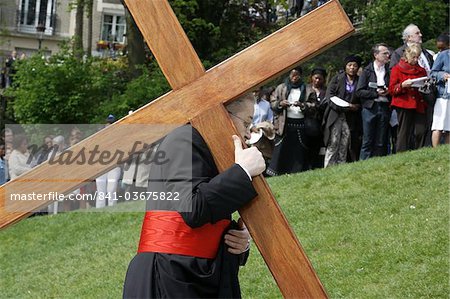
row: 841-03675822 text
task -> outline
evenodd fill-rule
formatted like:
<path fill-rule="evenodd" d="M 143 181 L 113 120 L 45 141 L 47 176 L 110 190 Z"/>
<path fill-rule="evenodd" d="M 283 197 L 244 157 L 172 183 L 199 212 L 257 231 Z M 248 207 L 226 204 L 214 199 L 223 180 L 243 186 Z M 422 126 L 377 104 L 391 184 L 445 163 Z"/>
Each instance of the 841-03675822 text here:
<path fill-rule="evenodd" d="M 151 191 L 144 192 L 140 192 L 134 191 L 136 192 L 124 192 L 123 194 L 115 192 L 109 194 L 107 193 L 99 192 L 96 194 L 100 200 L 106 199 L 111 200 L 124 200 L 128 201 L 147 200 L 147 201 L 152 200 L 157 201 L 155 200 L 168 201 L 179 201 L 180 193 L 178 192 L 149 192 Z"/>

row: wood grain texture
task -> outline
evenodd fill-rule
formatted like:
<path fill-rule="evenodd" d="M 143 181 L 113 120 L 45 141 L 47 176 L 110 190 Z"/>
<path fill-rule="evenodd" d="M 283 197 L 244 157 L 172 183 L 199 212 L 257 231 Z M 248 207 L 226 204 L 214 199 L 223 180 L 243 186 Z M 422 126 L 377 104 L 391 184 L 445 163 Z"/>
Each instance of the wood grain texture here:
<path fill-rule="evenodd" d="M 193 81 L 203 75 L 205 70 L 193 47 L 180 24 L 167 0 L 125 0 L 126 5 L 132 15 L 164 74 L 170 85 L 174 90 L 178 89 Z"/>
<path fill-rule="evenodd" d="M 97 144 L 103 149 L 114 151 L 120 150 L 127 152 L 135 140 L 147 140 L 150 144 L 168 133 L 164 131 L 140 129 L 132 131 L 120 127 L 131 124 L 170 124 L 178 126 L 188 123 L 193 118 L 214 107 L 219 103 L 227 103 L 258 85 L 276 76 L 325 49 L 330 47 L 352 34 L 354 29 L 337 1 L 331 1 L 302 18 L 281 29 L 254 45 L 246 49 L 208 71 L 202 76 L 182 88 L 170 92 L 105 129 L 76 145 L 76 148 L 84 147 L 86 151 L 92 151 Z M 114 167 L 114 165 L 72 165 L 68 167 L 44 164 L 19 177 L 23 180 L 32 179 L 26 185 L 16 180 L 8 183 L 0 188 L 0 229 L 27 216 L 25 211 L 13 213 L 5 208 L 5 188 L 12 190 L 20 190 L 24 193 L 30 192 L 43 193 L 49 190 L 46 178 L 65 178 L 70 173 L 81 179 L 92 179 Z M 66 193 L 78 187 L 82 182 L 67 181 L 57 185 L 52 191 Z M 25 202 L 30 210 L 50 204 L 48 202 Z M 328 22 L 314 22 L 323 18 Z M 328 34 L 316 34 L 321 31 Z"/>
<path fill-rule="evenodd" d="M 285 298 L 327 298 L 327 295 L 321 283 L 295 235 L 275 199 L 263 176 L 253 178 L 253 184 L 258 194 L 256 198 L 239 211 L 257 246 Z M 220 105 L 192 119 L 191 123 L 202 135 L 213 155 L 220 172 L 224 171 L 234 163 L 234 146 L 231 136 L 234 134 L 239 136 L 224 107 Z"/>

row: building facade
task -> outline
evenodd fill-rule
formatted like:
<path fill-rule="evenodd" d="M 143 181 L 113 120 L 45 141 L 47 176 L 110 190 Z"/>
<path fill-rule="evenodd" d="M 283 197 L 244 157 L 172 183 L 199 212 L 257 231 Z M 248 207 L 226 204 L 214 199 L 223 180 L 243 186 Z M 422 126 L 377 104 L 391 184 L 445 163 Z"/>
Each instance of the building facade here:
<path fill-rule="evenodd" d="M 75 32 L 75 8 L 71 4 L 74 0 L 2 0 L 0 4 L 0 64 L 15 50 L 19 58 L 22 54 L 27 56 L 37 52 L 40 47 L 47 56 L 57 52 L 61 42 L 66 41 L 73 37 Z M 126 41 L 125 35 L 126 31 L 125 10 L 120 0 L 93 0 L 92 27 L 92 54 L 98 56 L 104 56 L 115 49 L 120 48 Z M 87 14 L 85 9 L 83 28 L 83 46 L 87 47 L 88 33 L 88 23 Z"/>

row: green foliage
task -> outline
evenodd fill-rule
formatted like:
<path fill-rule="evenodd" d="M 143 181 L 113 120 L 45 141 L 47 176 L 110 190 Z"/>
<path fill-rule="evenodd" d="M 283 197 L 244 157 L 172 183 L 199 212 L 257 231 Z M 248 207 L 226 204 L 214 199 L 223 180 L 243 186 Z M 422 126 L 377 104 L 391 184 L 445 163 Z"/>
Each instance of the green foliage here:
<path fill-rule="evenodd" d="M 129 110 L 135 110 L 169 90 L 168 85 L 156 63 L 142 68 L 142 74 L 134 80 L 127 69 L 126 62 L 96 59 L 78 60 L 64 47 L 62 51 L 45 60 L 38 55 L 18 63 L 18 72 L 14 82 L 18 84 L 7 92 L 15 98 L 14 104 L 7 107 L 13 108 L 16 121 L 23 123 L 82 123 L 103 122 L 106 115 L 112 113 L 119 117 L 126 115 Z M 369 52 L 373 43 L 384 42 L 395 48 L 401 44 L 401 32 L 408 23 L 415 23 L 420 27 L 424 36 L 424 41 L 430 40 L 445 30 L 448 19 L 448 5 L 439 0 L 340 0 L 350 18 L 360 30 L 355 35 L 315 57 L 303 65 L 304 77 L 309 77 L 310 70 L 317 66 L 327 68 L 330 77 L 343 67 L 343 58 L 350 54 L 360 54 L 367 64 L 372 58 Z M 251 5 L 264 16 L 266 5 L 274 7 L 274 0 L 170 0 L 173 9 L 204 65 L 208 68 L 222 61 L 279 28 L 282 24 L 269 23 L 264 19 L 253 19 L 249 16 L 248 9 Z M 288 0 L 283 0 L 276 3 L 286 5 Z M 74 4 L 81 0 L 73 0 Z"/>
<path fill-rule="evenodd" d="M 7 90 L 7 95 L 14 99 L 12 109 L 16 122 L 26 124 L 51 123 L 103 123 L 107 115 L 112 114 L 119 118 L 126 116 L 129 110 L 136 110 L 169 90 L 169 86 L 164 76 L 155 62 L 149 66 L 139 66 L 141 75 L 132 80 L 127 68 L 127 60 L 123 58 L 118 60 L 90 58 L 83 62 L 79 60 L 64 46 L 62 51 L 44 60 L 40 54 L 35 55 L 25 60 L 18 61 L 17 72 L 14 79 L 15 85 Z"/>
<path fill-rule="evenodd" d="M 230 56 L 250 45 L 269 33 L 274 31 L 278 28 L 277 24 L 269 23 L 259 20 L 251 20 L 248 15 L 248 11 L 249 5 L 261 4 L 260 7 L 265 7 L 266 1 L 258 0 L 254 0 L 249 2 L 243 1 L 213 0 L 171 0 L 171 5 L 177 17 L 201 59 L 207 63 L 215 64 L 220 62 Z M 270 5 L 274 1 L 268 1 Z"/>
<path fill-rule="evenodd" d="M 408 24 L 413 23 L 419 26 L 423 35 L 424 46 L 428 49 L 435 50 L 435 43 L 434 38 L 445 30 L 448 30 L 449 8 L 442 0 L 375 0 L 371 1 L 367 0 L 340 0 L 342 6 L 357 30 L 353 36 L 336 45 L 317 56 L 313 58 L 303 65 L 304 69 L 304 77 L 309 77 L 309 71 L 315 67 L 320 66 L 326 68 L 330 78 L 339 70 L 343 69 L 343 61 L 345 57 L 351 54 L 357 54 L 362 57 L 365 65 L 373 59 L 371 52 L 371 47 L 376 43 L 384 42 L 394 49 L 400 46 L 402 43 L 401 35 L 403 30 Z"/>
<path fill-rule="evenodd" d="M 350 20 L 353 24 L 358 23 L 360 23 L 366 14 L 368 8 L 367 4 L 371 2 L 370 0 L 340 0 L 340 2 L 345 10 Z"/>
<path fill-rule="evenodd" d="M 443 146 L 437 149 L 432 148 L 323 169 L 268 179 L 271 188 L 311 262 L 331 298 L 449 298 L 449 232 L 448 183 L 450 147 Z M 45 217 L 32 217 L 0 232 L 0 284 L 3 298 L 116 298 L 121 296 L 127 267 L 136 252 L 144 212 L 123 212 L 131 205 L 140 205 L 144 209 L 143 202 L 123 204 L 105 208 L 103 212 L 66 213 Z M 282 298 L 273 279 L 254 243 L 247 265 L 241 268 L 240 277 L 243 298 Z"/>
<path fill-rule="evenodd" d="M 401 1 L 395 0 L 375 0 L 367 7 L 367 14 L 363 24 L 362 32 L 363 38 L 371 45 L 380 42 L 384 42 L 393 47 L 396 48 L 402 44 L 402 31 L 408 24 L 413 23 L 417 25 L 421 30 L 424 41 L 434 38 L 443 32 L 447 30 L 449 6 L 440 0 L 405 0 Z"/>
<path fill-rule="evenodd" d="M 313 58 L 303 65 L 302 64 L 304 77 L 308 81 L 310 77 L 310 72 L 316 67 L 321 67 L 327 70 L 327 76 L 326 81 L 329 82 L 330 80 L 338 71 L 343 70 L 344 66 L 344 58 L 350 55 L 357 54 L 364 58 L 366 62 L 370 61 L 372 59 L 366 55 L 365 50 L 370 52 L 370 48 L 365 43 L 361 42 L 361 36 L 354 35 L 325 51 L 317 56 Z"/>
<path fill-rule="evenodd" d="M 204 59 L 208 59 L 211 54 L 216 48 L 216 46 L 219 42 L 220 38 L 220 27 L 209 19 L 208 16 L 201 13 L 206 9 L 209 14 L 216 14 L 218 11 L 212 10 L 213 6 L 202 0 L 172 0 L 170 3 L 177 17 L 200 58 Z M 203 10 L 200 11 L 199 1 L 202 6 Z M 211 1 L 216 3 L 221 1 Z"/>
<path fill-rule="evenodd" d="M 439 51 L 436 44 L 436 38 L 428 40 L 427 41 L 422 43 L 422 47 L 428 50 L 430 50 L 436 53 Z"/>
<path fill-rule="evenodd" d="M 85 61 L 79 59 L 81 52 L 69 52 L 67 44 L 61 51 L 46 60 L 36 55 L 17 64 L 18 71 L 15 79 L 16 85 L 8 90 L 8 95 L 15 98 L 13 105 L 9 105 L 17 122 L 24 123 L 88 123 L 103 122 L 106 115 L 113 113 L 118 118 L 126 115 L 129 110 L 136 110 L 169 90 L 168 84 L 156 63 L 141 67 L 140 76 L 134 79 L 126 67 L 126 63 L 90 58 Z M 255 42 L 278 27 L 248 19 L 248 7 L 265 1 L 254 0 L 246 4 L 240 1 L 210 0 L 172 0 L 171 5 L 199 56 L 204 62 L 205 66 L 210 67 Z M 85 1 L 74 0 L 69 8 L 77 7 Z"/>
<path fill-rule="evenodd" d="M 116 115 L 116 117 L 122 117 L 128 114 L 129 110 L 136 110 L 170 90 L 169 84 L 168 83 L 155 61 L 151 68 L 140 66 L 141 75 L 128 83 L 123 93 L 114 95 L 111 100 L 103 103 L 100 108 L 100 112 L 97 118 L 93 119 L 100 123 L 104 121 L 104 116 L 112 113 Z"/>
<path fill-rule="evenodd" d="M 16 120 L 21 123 L 91 123 L 99 112 L 98 108 L 105 102 L 109 101 L 114 94 L 124 89 L 126 81 L 122 71 L 123 65 L 112 60 L 89 59 L 84 62 L 77 59 L 64 47 L 62 51 L 46 59 L 37 54 L 18 63 L 13 87 L 7 90 L 8 95 L 14 97 L 14 112 Z"/>

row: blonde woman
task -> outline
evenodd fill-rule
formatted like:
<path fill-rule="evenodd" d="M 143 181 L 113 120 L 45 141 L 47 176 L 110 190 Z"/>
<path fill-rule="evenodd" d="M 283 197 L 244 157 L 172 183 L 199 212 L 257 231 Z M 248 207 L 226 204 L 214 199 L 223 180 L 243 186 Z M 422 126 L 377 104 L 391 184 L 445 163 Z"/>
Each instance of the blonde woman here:
<path fill-rule="evenodd" d="M 414 87 L 411 79 L 427 76 L 426 70 L 419 65 L 418 61 L 422 51 L 421 47 L 417 44 L 411 44 L 406 49 L 399 63 L 392 68 L 389 87 L 389 92 L 392 97 L 392 101 L 391 105 L 396 109 L 399 123 L 397 141 L 397 151 L 399 152 L 417 148 L 424 144 L 424 140 L 426 131 L 426 112 L 427 104 L 424 99 L 418 88 Z M 410 145 L 410 137 L 414 133 L 415 141 L 415 146 Z"/>

